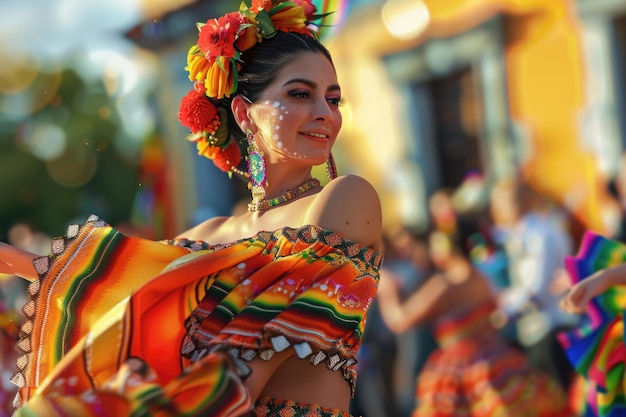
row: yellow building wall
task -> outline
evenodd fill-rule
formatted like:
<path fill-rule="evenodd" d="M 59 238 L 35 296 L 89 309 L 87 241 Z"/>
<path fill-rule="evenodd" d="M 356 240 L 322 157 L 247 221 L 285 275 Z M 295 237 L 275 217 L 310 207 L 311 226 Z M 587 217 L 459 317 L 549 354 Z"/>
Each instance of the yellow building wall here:
<path fill-rule="evenodd" d="M 582 148 L 579 121 L 585 102 L 585 74 L 579 20 L 572 0 L 424 0 L 429 16 L 428 22 L 422 31 L 411 39 L 398 39 L 391 36 L 382 23 L 380 11 L 374 8 L 355 15 L 329 46 L 336 59 L 340 78 L 350 97 L 354 93 L 348 121 L 354 123 L 347 129 L 347 142 L 359 144 L 351 147 L 358 153 L 360 162 L 370 163 L 368 170 L 369 178 L 384 190 L 394 160 L 399 160 L 403 151 L 397 144 L 402 142 L 403 129 L 397 115 L 407 110 L 379 62 L 382 56 L 415 48 L 430 38 L 455 36 L 475 27 L 498 14 L 505 15 L 505 62 L 510 115 L 513 121 L 524 129 L 527 148 L 531 151 L 521 167 L 522 176 L 527 182 L 566 204 L 585 226 L 601 233 L 607 230 L 607 211 L 613 206 L 604 186 L 606 180 L 599 171 L 594 155 Z M 388 197 L 383 190 L 383 204 L 393 216 L 393 196 Z M 348 79 L 341 79 L 343 70 L 351 74 Z M 404 0 L 409 5 L 419 0 Z M 382 146 L 382 135 L 387 146 Z"/>

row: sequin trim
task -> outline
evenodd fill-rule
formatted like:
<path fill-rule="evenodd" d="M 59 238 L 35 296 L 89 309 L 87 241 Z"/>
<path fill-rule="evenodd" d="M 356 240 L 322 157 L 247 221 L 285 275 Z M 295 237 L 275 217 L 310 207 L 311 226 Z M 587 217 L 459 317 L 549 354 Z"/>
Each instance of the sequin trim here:
<path fill-rule="evenodd" d="M 269 397 L 263 397 L 256 402 L 255 407 L 246 417 L 272 417 L 276 416 L 285 417 L 352 417 L 349 413 L 338 409 L 332 409 L 323 407 L 317 404 L 310 404 L 298 402 L 290 400 L 280 400 Z"/>

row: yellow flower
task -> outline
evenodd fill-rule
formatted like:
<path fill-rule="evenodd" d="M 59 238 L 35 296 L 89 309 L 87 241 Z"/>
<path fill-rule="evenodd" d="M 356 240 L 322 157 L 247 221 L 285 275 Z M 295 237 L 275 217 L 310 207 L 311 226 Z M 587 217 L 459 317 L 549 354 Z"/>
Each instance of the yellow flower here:
<path fill-rule="evenodd" d="M 284 31 L 301 32 L 306 31 L 307 19 L 304 8 L 291 2 L 285 2 L 275 7 L 270 14 L 271 19 L 277 30 Z"/>
<path fill-rule="evenodd" d="M 230 96 L 236 88 L 233 68 L 233 64 L 230 59 L 221 56 L 216 58 L 214 62 L 210 66 L 204 80 L 207 96 L 219 99 Z"/>
<path fill-rule="evenodd" d="M 187 65 L 185 68 L 189 73 L 189 79 L 192 81 L 205 82 L 211 63 L 202 52 L 197 45 L 193 45 L 188 51 L 187 60 Z"/>

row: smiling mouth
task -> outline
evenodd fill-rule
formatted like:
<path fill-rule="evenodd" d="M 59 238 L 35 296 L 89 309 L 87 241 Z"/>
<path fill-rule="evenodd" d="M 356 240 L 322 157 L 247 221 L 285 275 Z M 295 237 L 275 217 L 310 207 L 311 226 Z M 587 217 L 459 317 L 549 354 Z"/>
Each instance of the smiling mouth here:
<path fill-rule="evenodd" d="M 303 135 L 319 138 L 326 139 L 328 138 L 328 135 L 319 133 L 309 132 L 303 132 Z"/>

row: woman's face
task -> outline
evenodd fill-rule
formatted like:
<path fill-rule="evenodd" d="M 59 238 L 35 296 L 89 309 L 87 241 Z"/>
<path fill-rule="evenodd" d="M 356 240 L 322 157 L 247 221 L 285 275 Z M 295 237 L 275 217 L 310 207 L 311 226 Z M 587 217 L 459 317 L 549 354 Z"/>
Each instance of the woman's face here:
<path fill-rule="evenodd" d="M 287 159 L 309 165 L 319 165 L 326 161 L 340 129 L 342 121 L 339 105 L 341 94 L 334 68 L 324 54 L 311 52 L 302 52 L 294 57 L 287 65 L 282 68 L 273 82 L 264 92 L 257 102 L 250 105 L 249 114 L 257 129 L 257 141 L 259 137 L 269 151 L 266 157 L 271 161 L 283 161 Z"/>
<path fill-rule="evenodd" d="M 441 268 L 445 268 L 446 265 L 452 254 L 452 245 L 448 236 L 444 233 L 439 231 L 435 231 L 430 234 L 429 239 L 429 244 L 431 256 L 432 261 L 435 266 Z"/>

